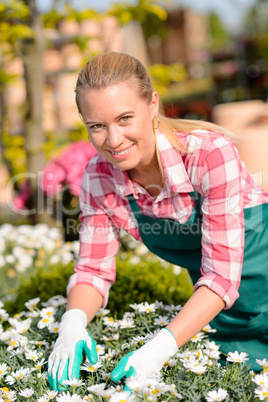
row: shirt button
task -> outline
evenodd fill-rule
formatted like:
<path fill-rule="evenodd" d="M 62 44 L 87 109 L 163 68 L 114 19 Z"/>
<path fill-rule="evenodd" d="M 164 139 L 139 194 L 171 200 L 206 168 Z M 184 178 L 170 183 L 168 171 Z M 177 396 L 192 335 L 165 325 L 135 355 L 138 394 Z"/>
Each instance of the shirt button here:
<path fill-rule="evenodd" d="M 135 222 L 131 222 L 130 225 L 132 227 L 136 227 L 136 223 Z"/>

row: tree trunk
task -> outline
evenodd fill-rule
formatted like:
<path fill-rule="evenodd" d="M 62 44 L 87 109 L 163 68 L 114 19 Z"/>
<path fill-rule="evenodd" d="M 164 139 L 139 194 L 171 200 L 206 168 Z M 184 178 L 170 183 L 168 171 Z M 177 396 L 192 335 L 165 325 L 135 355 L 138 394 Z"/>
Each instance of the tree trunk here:
<path fill-rule="evenodd" d="M 38 209 L 38 178 L 44 166 L 45 160 L 42 146 L 45 140 L 45 137 L 42 124 L 42 109 L 43 87 L 44 74 L 43 71 L 43 52 L 44 44 L 42 27 L 36 6 L 35 0 L 24 0 L 31 12 L 28 18 L 27 25 L 32 29 L 34 36 L 23 41 L 22 44 L 22 56 L 24 67 L 26 93 L 25 110 L 25 145 L 27 157 L 27 167 L 29 175 L 29 179 L 31 192 L 31 198 L 28 207 L 34 212 L 30 215 L 34 224 L 38 219 L 38 213 L 42 213 Z"/>

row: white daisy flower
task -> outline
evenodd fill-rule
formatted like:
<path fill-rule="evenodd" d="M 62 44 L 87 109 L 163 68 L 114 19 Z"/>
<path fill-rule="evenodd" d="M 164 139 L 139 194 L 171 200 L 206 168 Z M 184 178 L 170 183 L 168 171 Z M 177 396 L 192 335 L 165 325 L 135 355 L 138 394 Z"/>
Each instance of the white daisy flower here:
<path fill-rule="evenodd" d="M 32 388 L 27 388 L 25 389 L 20 391 L 19 394 L 21 396 L 25 398 L 26 399 L 30 399 L 31 397 L 34 393 L 34 389 Z"/>
<path fill-rule="evenodd" d="M 31 373 L 31 370 L 28 368 L 22 368 L 18 370 L 15 370 L 17 371 L 11 373 L 11 375 L 7 376 L 5 380 L 9 385 L 13 385 L 16 381 L 21 380 L 27 381 L 27 380 Z"/>
<path fill-rule="evenodd" d="M 112 340 L 118 341 L 119 339 L 119 333 L 113 333 L 112 336 Z"/>
<path fill-rule="evenodd" d="M 57 395 L 56 400 L 58 402 L 81 402 L 83 401 L 81 397 L 78 395 L 76 394 L 72 395 L 71 396 L 69 392 L 63 392 L 59 395 Z"/>
<path fill-rule="evenodd" d="M 171 305 L 167 305 L 165 306 L 165 310 L 169 311 L 170 312 L 177 312 L 181 310 L 183 306 L 181 305 L 176 305 L 176 306 L 172 304 Z"/>
<path fill-rule="evenodd" d="M 115 321 L 113 317 L 104 317 L 103 320 L 104 325 L 105 325 L 111 330 L 117 330 L 119 326 L 119 322 Z"/>
<path fill-rule="evenodd" d="M 43 318 L 49 318 L 54 316 L 56 312 L 56 308 L 52 306 L 44 308 L 40 311 L 40 316 Z"/>
<path fill-rule="evenodd" d="M 16 326 L 16 329 L 18 333 L 25 333 L 29 330 L 32 323 L 32 319 L 31 318 L 27 318 L 26 320 L 19 321 Z"/>
<path fill-rule="evenodd" d="M 147 302 L 143 303 L 140 304 L 139 312 L 142 313 L 152 313 L 156 311 L 156 307 L 154 303 L 150 304 Z"/>
<path fill-rule="evenodd" d="M 48 398 L 48 400 L 54 399 L 57 395 L 58 393 L 58 391 L 50 390 L 44 395 L 44 396 Z"/>
<path fill-rule="evenodd" d="M 99 362 L 98 362 L 95 364 L 93 364 L 88 361 L 87 361 L 81 366 L 81 370 L 89 372 L 95 372 L 103 365 Z"/>
<path fill-rule="evenodd" d="M 217 389 L 219 390 L 210 391 L 207 393 L 206 400 L 208 402 L 223 401 L 228 396 L 228 392 L 225 390 L 221 388 Z"/>
<path fill-rule="evenodd" d="M 48 329 L 49 328 L 50 333 L 58 333 L 60 322 L 53 322 L 49 325 Z"/>
<path fill-rule="evenodd" d="M 148 390 L 147 389 L 144 381 L 145 380 L 139 377 L 132 377 L 132 376 L 126 379 L 126 383 L 127 387 L 131 389 L 131 390 L 137 394 L 140 393 L 142 393 L 144 389 Z"/>
<path fill-rule="evenodd" d="M 37 361 L 42 355 L 43 354 L 35 350 L 27 350 L 27 352 L 25 354 L 26 359 L 29 360 Z"/>
<path fill-rule="evenodd" d="M 227 361 L 238 363 L 242 363 L 247 361 L 248 360 L 247 355 L 248 357 L 248 354 L 244 352 L 238 353 L 236 350 L 234 353 L 230 352 L 228 354 Z"/>
<path fill-rule="evenodd" d="M 95 384 L 91 386 L 90 385 L 87 389 L 88 391 L 93 393 L 97 395 L 99 395 L 99 392 L 101 392 L 105 389 L 106 383 L 98 383 L 100 384 Z"/>
<path fill-rule="evenodd" d="M 85 384 L 85 383 L 82 379 L 78 379 L 74 378 L 72 379 L 63 381 L 65 385 L 70 386 L 73 388 L 76 388 L 81 386 Z"/>
<path fill-rule="evenodd" d="M 9 315 L 6 311 L 5 309 L 1 308 L 0 309 L 0 319 L 3 321 L 7 321 L 9 317 Z"/>
<path fill-rule="evenodd" d="M 213 350 L 205 349 L 204 352 L 207 356 L 209 359 L 213 359 L 218 360 L 220 359 L 220 351 L 216 350 Z"/>
<path fill-rule="evenodd" d="M 42 306 L 47 307 L 51 306 L 55 308 L 57 308 L 66 304 L 67 300 L 64 296 L 60 295 L 57 295 L 52 297 L 46 302 L 42 302 Z"/>
<path fill-rule="evenodd" d="M 255 389 L 254 392 L 256 397 L 260 399 L 258 400 L 267 400 L 268 396 L 268 388 L 264 387 L 260 389 Z"/>
<path fill-rule="evenodd" d="M 96 349 L 99 356 L 103 355 L 104 353 L 105 355 L 105 349 L 106 349 L 104 345 L 97 344 Z"/>
<path fill-rule="evenodd" d="M 261 359 L 256 359 L 257 364 L 261 366 L 264 370 L 268 369 L 268 360 L 266 359 L 259 360 Z"/>
<path fill-rule="evenodd" d="M 177 392 L 175 384 L 170 384 L 172 385 L 165 384 L 165 392 L 170 392 L 173 397 L 174 395 L 174 397 L 182 399 L 183 397 L 182 395 Z"/>
<path fill-rule="evenodd" d="M 1 399 L 6 402 L 6 401 L 11 402 L 16 401 L 17 397 L 16 396 L 16 392 L 14 391 L 9 391 L 8 389 L 4 388 L 2 388 L 1 391 L 2 395 L 0 396 L 4 397 Z"/>
<path fill-rule="evenodd" d="M 52 316 L 47 316 L 43 317 L 37 324 L 37 327 L 40 329 L 49 328 L 54 321 L 54 317 Z"/>
<path fill-rule="evenodd" d="M 31 311 L 35 308 L 40 301 L 40 298 L 38 297 L 36 298 L 31 299 L 26 302 L 25 303 L 26 308 Z"/>
<path fill-rule="evenodd" d="M 145 337 L 143 336 L 134 336 L 132 339 L 132 344 L 136 344 L 141 343 L 139 344 L 144 344 L 145 340 Z"/>
<path fill-rule="evenodd" d="M 0 363 L 0 380 L 8 371 L 8 367 L 6 363 L 2 363 L 1 365 Z"/>
<path fill-rule="evenodd" d="M 125 318 L 120 321 L 119 326 L 121 329 L 130 328 L 134 328 L 136 326 L 134 321 L 133 319 Z"/>
<path fill-rule="evenodd" d="M 128 391 L 121 391 L 116 393 L 111 396 L 109 402 L 130 402 L 134 401 L 134 396 Z"/>
<path fill-rule="evenodd" d="M 208 323 L 202 330 L 206 333 L 213 333 L 217 332 L 217 330 L 212 328 Z"/>
<path fill-rule="evenodd" d="M 35 368 L 34 366 L 35 370 L 39 371 L 37 370 L 41 370 L 42 367 L 46 362 L 44 358 L 42 360 L 38 361 L 35 363 Z"/>
<path fill-rule="evenodd" d="M 96 316 L 101 317 L 103 317 L 110 313 L 110 310 L 104 308 L 100 308 L 96 314 Z"/>
<path fill-rule="evenodd" d="M 170 321 L 168 317 L 166 316 L 160 316 L 162 315 L 158 316 L 158 317 L 154 319 L 154 325 L 159 326 L 164 326 L 168 325 Z"/>
<path fill-rule="evenodd" d="M 205 348 L 212 351 L 215 350 L 219 351 L 217 350 L 219 350 L 219 345 L 215 345 L 217 344 L 213 341 L 209 341 L 207 339 L 204 343 Z"/>
<path fill-rule="evenodd" d="M 117 354 L 118 353 L 114 350 L 110 349 L 108 349 L 108 353 L 107 353 L 100 357 L 105 360 L 105 359 L 108 360 L 112 360 L 114 356 L 115 357 Z"/>
<path fill-rule="evenodd" d="M 204 338 L 204 333 L 200 332 L 198 333 L 194 336 L 191 338 L 191 341 L 194 343 L 196 343 L 200 341 Z"/>
<path fill-rule="evenodd" d="M 94 399 L 94 396 L 91 394 L 84 396 L 82 401 L 85 402 L 86 402 L 90 401 Z"/>
<path fill-rule="evenodd" d="M 96 384 L 91 386 L 86 389 L 90 392 L 91 392 L 96 395 L 106 399 L 116 392 L 116 390 L 113 386 L 107 389 L 105 389 L 106 383 L 99 383 L 101 384 Z"/>
<path fill-rule="evenodd" d="M 45 395 L 42 396 L 37 399 L 37 402 L 48 402 L 49 400 L 49 398 Z"/>
<path fill-rule="evenodd" d="M 198 363 L 194 365 L 188 365 L 188 368 L 193 372 L 198 375 L 200 375 L 206 372 L 207 371 L 207 367 L 203 364 L 202 363 Z"/>

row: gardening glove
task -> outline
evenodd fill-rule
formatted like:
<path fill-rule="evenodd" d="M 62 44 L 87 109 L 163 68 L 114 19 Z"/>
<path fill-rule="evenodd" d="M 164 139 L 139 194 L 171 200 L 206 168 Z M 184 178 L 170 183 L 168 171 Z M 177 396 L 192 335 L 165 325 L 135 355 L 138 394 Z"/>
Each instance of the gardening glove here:
<path fill-rule="evenodd" d="M 58 331 L 59 335 L 55 344 L 52 352 L 48 360 L 48 380 L 51 388 L 59 391 L 66 390 L 66 387 L 63 382 L 68 379 L 75 378 L 79 379 L 80 367 L 84 352 L 91 363 L 94 364 L 98 361 L 98 356 L 96 348 L 96 343 L 86 330 L 87 322 L 87 315 L 82 309 L 71 309 L 64 313 Z"/>
<path fill-rule="evenodd" d="M 113 381 L 117 381 L 121 379 L 125 376 L 127 378 L 134 375 L 137 379 L 140 378 L 151 377 L 157 375 L 166 361 L 178 351 L 178 347 L 172 333 L 166 328 L 164 328 L 151 340 L 139 349 L 131 352 L 122 358 L 111 374 L 111 378 Z M 124 388 L 128 390 L 128 387 Z"/>

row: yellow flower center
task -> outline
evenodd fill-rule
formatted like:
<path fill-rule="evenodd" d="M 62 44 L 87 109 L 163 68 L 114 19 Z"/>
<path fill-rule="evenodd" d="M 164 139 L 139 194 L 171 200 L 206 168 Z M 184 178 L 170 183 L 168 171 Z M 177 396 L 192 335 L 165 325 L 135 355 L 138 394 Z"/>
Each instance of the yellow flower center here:
<path fill-rule="evenodd" d="M 42 321 L 45 323 L 49 322 L 49 319 L 46 318 Z"/>

